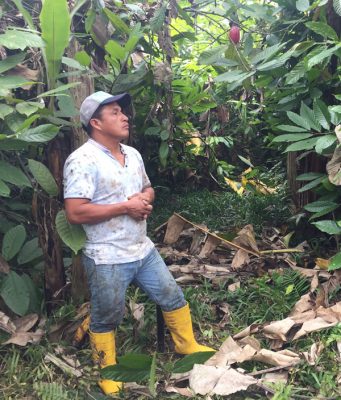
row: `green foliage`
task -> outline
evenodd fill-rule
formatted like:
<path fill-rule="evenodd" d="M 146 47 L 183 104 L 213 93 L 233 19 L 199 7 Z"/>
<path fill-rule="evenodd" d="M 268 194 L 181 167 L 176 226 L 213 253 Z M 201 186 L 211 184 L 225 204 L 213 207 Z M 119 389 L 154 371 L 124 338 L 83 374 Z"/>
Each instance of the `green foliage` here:
<path fill-rule="evenodd" d="M 28 165 L 31 172 L 33 176 L 37 182 L 48 194 L 52 196 L 56 196 L 58 193 L 58 187 L 52 175 L 46 166 L 40 162 L 30 159 L 28 161 Z"/>
<path fill-rule="evenodd" d="M 38 382 L 34 383 L 33 387 L 39 399 L 44 400 L 54 400 L 58 399 L 63 400 L 69 400 L 70 398 L 68 393 L 62 385 L 58 383 L 54 382 L 50 383 L 41 382 Z"/>
<path fill-rule="evenodd" d="M 66 217 L 65 211 L 59 211 L 56 217 L 56 228 L 59 235 L 63 241 L 67 246 L 71 248 L 74 253 L 77 254 L 79 250 L 83 247 L 86 239 L 85 233 L 81 225 L 73 225 L 69 223 Z"/>
<path fill-rule="evenodd" d="M 228 292 L 226 301 L 232 305 L 234 318 L 232 322 L 235 329 L 240 329 L 253 323 L 263 323 L 282 319 L 286 317 L 292 309 L 293 305 L 298 301 L 300 297 L 308 291 L 310 287 L 310 281 L 292 269 L 286 269 L 281 273 L 274 272 L 271 276 L 264 276 L 244 285 L 239 289 L 234 292 Z"/>
<path fill-rule="evenodd" d="M 46 44 L 46 47 L 44 53 L 46 60 L 46 66 L 50 89 L 54 88 L 57 76 L 59 73 L 61 59 L 67 46 L 68 46 L 70 33 L 70 16 L 68 8 L 68 2 L 65 0 L 45 0 L 40 15 L 40 21 L 42 36 L 42 38 Z"/>

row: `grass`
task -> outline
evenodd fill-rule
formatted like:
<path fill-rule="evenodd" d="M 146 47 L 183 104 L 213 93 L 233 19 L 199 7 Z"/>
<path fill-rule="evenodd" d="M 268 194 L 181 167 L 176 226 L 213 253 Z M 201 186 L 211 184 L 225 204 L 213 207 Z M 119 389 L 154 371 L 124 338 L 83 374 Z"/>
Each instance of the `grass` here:
<path fill-rule="evenodd" d="M 287 223 L 290 214 L 289 203 L 285 193 L 282 189 L 277 193 L 264 196 L 256 193 L 252 193 L 242 196 L 230 191 L 212 192 L 205 190 L 175 193 L 171 193 L 167 188 L 158 187 L 156 190 L 156 200 L 154 206 L 154 210 L 149 220 L 149 227 L 151 231 L 163 222 L 164 222 L 175 212 L 179 212 L 184 216 L 190 218 L 192 222 L 205 224 L 211 229 L 223 232 L 237 231 L 248 224 L 252 224 L 256 232 L 260 233 L 262 229 L 267 226 L 276 227 Z"/>
<path fill-rule="evenodd" d="M 254 322 L 260 323 L 285 318 L 298 298 L 308 290 L 309 282 L 289 269 L 283 272 L 242 281 L 239 289 L 234 292 L 228 291 L 227 287 L 230 281 L 215 285 L 204 279 L 199 284 L 183 286 L 186 298 L 190 304 L 196 335 L 201 342 L 216 348 L 230 335 L 239 331 Z M 90 348 L 87 341 L 81 349 L 72 348 L 70 341 L 50 343 L 46 340 L 36 345 L 31 344 L 22 348 L 14 346 L 0 346 L 0 398 L 6 400 L 76 400 L 89 399 L 102 400 L 108 398 L 101 394 L 96 383 L 100 373 L 92 365 Z M 158 188 L 155 208 L 150 221 L 151 230 L 165 221 L 175 211 L 180 212 L 194 222 L 207 224 L 210 229 L 225 232 L 235 231 L 251 222 L 259 233 L 264 226 L 280 226 L 286 223 L 290 214 L 286 196 L 282 193 L 266 196 L 251 194 L 242 197 L 230 192 L 211 193 L 207 191 L 195 192 L 171 193 L 164 189 Z M 294 398 L 314 398 L 338 396 L 336 379 L 340 370 L 337 355 L 336 342 L 341 339 L 341 326 L 310 335 L 290 344 L 290 349 L 297 352 L 308 351 L 314 342 L 323 342 L 325 347 L 315 366 L 304 364 L 291 370 L 288 385 L 275 385 L 273 400 L 288 400 Z M 156 349 L 156 324 L 155 307 L 139 289 L 129 288 L 127 297 L 145 305 L 145 319 L 143 328 L 139 331 L 136 322 L 129 312 L 117 333 L 117 346 L 118 356 L 132 352 L 152 354 Z M 62 346 L 68 355 L 76 355 L 82 366 L 83 376 L 79 378 L 67 375 L 54 365 L 45 361 L 45 355 L 49 352 L 53 352 L 57 345 Z M 166 337 L 166 353 L 157 355 L 157 380 L 162 381 L 168 376 L 172 365 L 178 358 L 174 353 L 169 336 Z M 66 318 L 72 320 L 76 312 L 74 305 L 67 303 L 56 311 L 54 316 L 48 320 L 48 326 Z M 255 391 L 248 393 L 240 393 L 227 397 L 215 396 L 213 400 L 222 400 L 226 398 L 235 400 L 264 399 L 264 392 Z M 228 303 L 231 315 L 228 323 L 222 328 L 218 325 L 222 317 L 217 307 L 223 303 Z M 115 398 L 130 400 L 143 400 L 149 397 L 140 392 L 125 392 Z M 255 362 L 247 362 L 240 365 L 249 372 L 269 367 Z M 160 399 L 185 400 L 183 396 L 161 392 L 156 398 Z M 197 395 L 194 400 L 204 398 Z"/>

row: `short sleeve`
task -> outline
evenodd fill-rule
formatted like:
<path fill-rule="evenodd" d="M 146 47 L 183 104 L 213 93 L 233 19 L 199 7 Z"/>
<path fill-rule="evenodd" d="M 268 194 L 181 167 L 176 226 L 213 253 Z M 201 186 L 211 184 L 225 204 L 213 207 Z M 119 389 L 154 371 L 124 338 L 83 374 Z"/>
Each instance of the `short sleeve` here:
<path fill-rule="evenodd" d="M 151 187 L 151 183 L 149 178 L 146 172 L 143 160 L 141 155 L 137 150 L 136 153 L 140 164 L 140 168 L 142 175 L 142 189 L 144 189 L 148 187 Z"/>
<path fill-rule="evenodd" d="M 84 198 L 92 200 L 95 192 L 96 186 L 96 173 L 97 175 L 95 164 L 90 162 L 88 163 L 84 162 L 84 157 L 82 160 L 76 157 L 72 154 L 66 161 L 64 167 L 63 174 L 64 194 L 64 198 Z"/>

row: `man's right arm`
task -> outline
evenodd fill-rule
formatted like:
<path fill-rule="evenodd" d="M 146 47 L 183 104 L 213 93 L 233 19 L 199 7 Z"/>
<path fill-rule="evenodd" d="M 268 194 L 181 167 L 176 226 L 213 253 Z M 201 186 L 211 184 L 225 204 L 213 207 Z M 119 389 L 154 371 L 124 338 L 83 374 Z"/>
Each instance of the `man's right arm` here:
<path fill-rule="evenodd" d="M 141 220 L 146 219 L 151 212 L 153 207 L 150 205 L 137 198 L 132 198 L 124 202 L 113 204 L 92 204 L 89 199 L 79 198 L 67 198 L 64 200 L 66 213 L 68 220 L 71 224 L 96 224 L 120 215 L 128 215 L 137 220 Z"/>

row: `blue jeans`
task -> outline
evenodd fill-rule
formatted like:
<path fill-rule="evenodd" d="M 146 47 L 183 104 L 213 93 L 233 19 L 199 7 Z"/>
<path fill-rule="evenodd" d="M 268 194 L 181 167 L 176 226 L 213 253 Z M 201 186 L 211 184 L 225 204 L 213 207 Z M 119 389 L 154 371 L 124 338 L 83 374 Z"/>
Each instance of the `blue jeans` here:
<path fill-rule="evenodd" d="M 128 285 L 133 283 L 146 292 L 150 299 L 160 306 L 163 311 L 172 311 L 187 305 L 182 291 L 175 281 L 157 250 L 154 247 L 147 256 L 141 260 L 133 262 L 118 264 L 104 264 L 96 265 L 93 259 L 83 255 L 83 263 L 86 273 L 90 290 L 91 298 L 90 302 L 91 308 L 91 318 L 90 331 L 100 333 L 111 331 L 116 328 L 123 319 L 125 307 L 125 295 Z"/>

